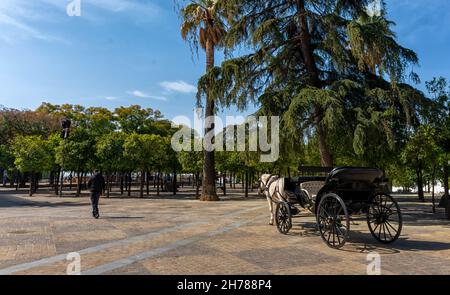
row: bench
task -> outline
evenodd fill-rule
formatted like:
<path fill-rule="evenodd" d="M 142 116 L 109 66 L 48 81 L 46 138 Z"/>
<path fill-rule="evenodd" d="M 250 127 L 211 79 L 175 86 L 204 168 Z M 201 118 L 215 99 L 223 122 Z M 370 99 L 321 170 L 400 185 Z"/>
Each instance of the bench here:
<path fill-rule="evenodd" d="M 312 200 L 315 200 L 316 197 L 319 192 L 325 184 L 325 182 L 323 181 L 308 181 L 310 182 L 305 182 L 300 184 L 300 189 L 306 193 L 308 197 Z"/>

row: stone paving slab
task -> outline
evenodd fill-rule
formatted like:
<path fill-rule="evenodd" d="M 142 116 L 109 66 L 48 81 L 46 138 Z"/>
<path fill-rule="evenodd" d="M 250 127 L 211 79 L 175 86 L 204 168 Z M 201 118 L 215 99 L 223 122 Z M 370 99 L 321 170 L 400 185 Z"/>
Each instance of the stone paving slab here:
<path fill-rule="evenodd" d="M 363 275 L 367 273 L 367 254 L 373 252 L 381 254 L 382 274 L 450 274 L 450 222 L 444 219 L 442 212 L 433 216 L 429 204 L 416 203 L 412 200 L 403 200 L 401 204 L 405 222 L 402 236 L 396 244 L 382 246 L 371 237 L 363 216 L 355 218 L 349 242 L 341 251 L 330 249 L 322 241 L 315 229 L 315 218 L 311 214 L 302 213 L 303 218 L 295 218 L 293 228 L 288 235 L 280 235 L 275 227 L 267 225 L 268 215 L 266 200 L 254 196 L 244 199 L 239 192 L 230 190 L 231 195 L 222 202 L 208 203 L 200 202 L 190 197 L 191 192 L 182 193 L 178 198 L 168 197 L 137 199 L 115 198 L 101 200 L 101 219 L 96 220 L 91 217 L 89 200 L 85 198 L 61 198 L 41 196 L 29 198 L 0 191 L 0 274 L 65 274 L 69 263 L 65 256 L 71 252 L 80 252 L 82 272 L 86 274 L 253 274 L 350 274 Z"/>

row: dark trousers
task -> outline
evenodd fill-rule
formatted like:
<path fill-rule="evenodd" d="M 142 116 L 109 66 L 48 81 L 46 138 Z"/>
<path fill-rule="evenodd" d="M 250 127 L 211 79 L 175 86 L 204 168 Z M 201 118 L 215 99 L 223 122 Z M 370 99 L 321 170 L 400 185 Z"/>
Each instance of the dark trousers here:
<path fill-rule="evenodd" d="M 100 195 L 101 195 L 101 192 L 96 192 L 92 191 L 91 194 L 90 199 L 91 197 L 91 202 L 93 210 L 94 213 L 98 213 L 99 211 L 98 207 Z"/>

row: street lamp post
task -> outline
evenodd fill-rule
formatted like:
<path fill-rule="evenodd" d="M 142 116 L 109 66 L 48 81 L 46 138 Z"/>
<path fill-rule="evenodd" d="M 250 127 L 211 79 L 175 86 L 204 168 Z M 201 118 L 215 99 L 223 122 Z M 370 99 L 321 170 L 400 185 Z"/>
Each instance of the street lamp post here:
<path fill-rule="evenodd" d="M 69 119 L 65 118 L 66 119 L 63 119 L 61 123 L 62 127 L 61 137 L 63 140 L 62 160 L 61 167 L 61 175 L 60 184 L 59 195 L 61 198 L 63 194 L 64 176 L 64 160 L 65 152 L 66 140 L 69 136 L 70 132 L 71 122 Z"/>

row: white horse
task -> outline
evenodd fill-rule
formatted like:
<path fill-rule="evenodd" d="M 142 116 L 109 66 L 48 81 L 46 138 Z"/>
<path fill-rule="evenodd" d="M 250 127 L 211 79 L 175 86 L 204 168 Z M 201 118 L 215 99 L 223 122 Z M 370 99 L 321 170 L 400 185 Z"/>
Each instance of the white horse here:
<path fill-rule="evenodd" d="M 270 219 L 269 224 L 272 225 L 274 224 L 274 220 L 273 203 L 280 201 L 285 201 L 285 189 L 284 191 L 285 179 L 280 177 L 268 174 L 263 174 L 260 179 L 259 194 L 264 193 L 267 199 L 269 205 L 270 215 Z"/>

